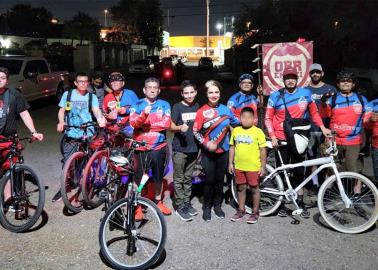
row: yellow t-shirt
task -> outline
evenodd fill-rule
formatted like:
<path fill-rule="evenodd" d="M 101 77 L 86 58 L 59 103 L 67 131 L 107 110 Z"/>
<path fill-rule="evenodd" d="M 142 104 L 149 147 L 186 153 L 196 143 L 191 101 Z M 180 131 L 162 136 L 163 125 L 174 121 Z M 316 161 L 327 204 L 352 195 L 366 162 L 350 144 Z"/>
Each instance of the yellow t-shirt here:
<path fill-rule="evenodd" d="M 266 147 L 266 140 L 265 135 L 261 129 L 254 126 L 248 129 L 238 126 L 232 130 L 230 141 L 230 145 L 235 145 L 235 155 L 234 160 L 235 168 L 239 170 L 246 171 L 259 171 L 261 167 L 260 154 L 260 148 Z"/>

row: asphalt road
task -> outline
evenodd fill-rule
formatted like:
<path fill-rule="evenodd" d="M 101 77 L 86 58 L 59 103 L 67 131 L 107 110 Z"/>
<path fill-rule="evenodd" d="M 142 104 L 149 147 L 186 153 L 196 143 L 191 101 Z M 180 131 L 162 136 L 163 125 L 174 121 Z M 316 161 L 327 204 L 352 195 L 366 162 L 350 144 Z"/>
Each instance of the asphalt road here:
<path fill-rule="evenodd" d="M 323 225 L 316 208 L 310 208 L 311 218 L 303 221 L 298 225 L 292 225 L 290 218 L 271 217 L 261 218 L 256 225 L 248 225 L 245 221 L 234 223 L 229 220 L 235 210 L 229 205 L 225 205 L 226 219 L 222 220 L 214 218 L 209 223 L 205 223 L 199 214 L 192 222 L 184 223 L 175 215 L 167 217 L 168 235 L 165 251 L 166 256 L 155 269 L 367 269 L 365 270 L 378 269 L 378 228 L 359 235 L 346 235 L 331 230 Z M 28 145 L 24 152 L 26 163 L 33 165 L 47 186 L 45 211 L 35 230 L 27 233 L 14 234 L 0 228 L 0 269 L 109 269 L 101 259 L 99 253 L 98 233 L 100 220 L 104 213 L 99 209 L 83 212 L 70 217 L 63 212 L 63 202 L 51 203 L 52 196 L 59 189 L 59 178 L 61 171 L 58 143 L 61 135 L 56 132 L 57 107 L 45 101 L 33 105 L 32 115 L 38 129 L 45 134 L 45 142 Z M 175 103 L 180 99 L 178 89 L 162 89 L 161 97 Z M 142 77 L 131 78 L 128 85 L 141 93 Z M 230 95 L 237 84 L 225 83 L 224 100 Z M 201 85 L 211 74 L 204 72 L 195 75 L 196 81 Z M 199 200 L 195 197 L 192 202 L 197 209 L 202 209 Z M 171 205 L 168 193 L 166 202 Z M 200 99 L 204 99 L 204 94 L 200 92 Z M 26 131 L 20 125 L 22 132 Z M 195 72 L 188 75 L 194 76 Z"/>

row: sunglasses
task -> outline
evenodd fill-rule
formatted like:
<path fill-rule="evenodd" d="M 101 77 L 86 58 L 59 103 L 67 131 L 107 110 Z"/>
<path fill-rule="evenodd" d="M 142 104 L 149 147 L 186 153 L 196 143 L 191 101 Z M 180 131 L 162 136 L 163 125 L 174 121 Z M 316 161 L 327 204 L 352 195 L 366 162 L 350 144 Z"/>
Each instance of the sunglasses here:
<path fill-rule="evenodd" d="M 317 73 L 317 74 L 321 74 L 323 72 L 319 70 L 312 70 L 310 73 L 311 75 Z"/>
<path fill-rule="evenodd" d="M 342 79 L 338 82 L 343 83 L 352 83 L 355 82 L 351 79 Z"/>

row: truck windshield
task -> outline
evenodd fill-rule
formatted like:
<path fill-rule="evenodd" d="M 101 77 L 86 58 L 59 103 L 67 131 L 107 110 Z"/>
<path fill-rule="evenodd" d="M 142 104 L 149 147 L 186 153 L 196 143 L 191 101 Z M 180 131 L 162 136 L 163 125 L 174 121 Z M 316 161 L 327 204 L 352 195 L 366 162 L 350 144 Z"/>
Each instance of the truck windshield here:
<path fill-rule="evenodd" d="M 23 61 L 22 60 L 10 59 L 0 59 L 0 67 L 4 67 L 8 69 L 10 73 L 10 75 L 18 75 L 20 72 L 22 65 Z"/>

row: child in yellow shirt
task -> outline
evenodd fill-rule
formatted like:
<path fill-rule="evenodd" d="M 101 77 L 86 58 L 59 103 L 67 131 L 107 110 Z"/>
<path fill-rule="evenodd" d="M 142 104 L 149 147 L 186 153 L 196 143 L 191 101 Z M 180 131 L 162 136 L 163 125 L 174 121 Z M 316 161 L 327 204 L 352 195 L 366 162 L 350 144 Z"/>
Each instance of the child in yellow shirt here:
<path fill-rule="evenodd" d="M 254 125 L 254 113 L 252 109 L 248 107 L 242 109 L 240 118 L 241 122 L 241 126 L 234 128 L 232 132 L 230 140 L 229 161 L 229 173 L 234 174 L 237 187 L 238 195 L 239 208 L 235 214 L 231 219 L 231 221 L 237 221 L 242 219 L 245 214 L 245 210 L 246 190 L 248 186 L 251 189 L 252 197 L 253 212 L 246 222 L 252 224 L 257 223 L 259 216 L 259 211 L 260 197 L 259 186 L 260 176 L 265 175 L 266 155 L 266 139 L 262 130 Z"/>

